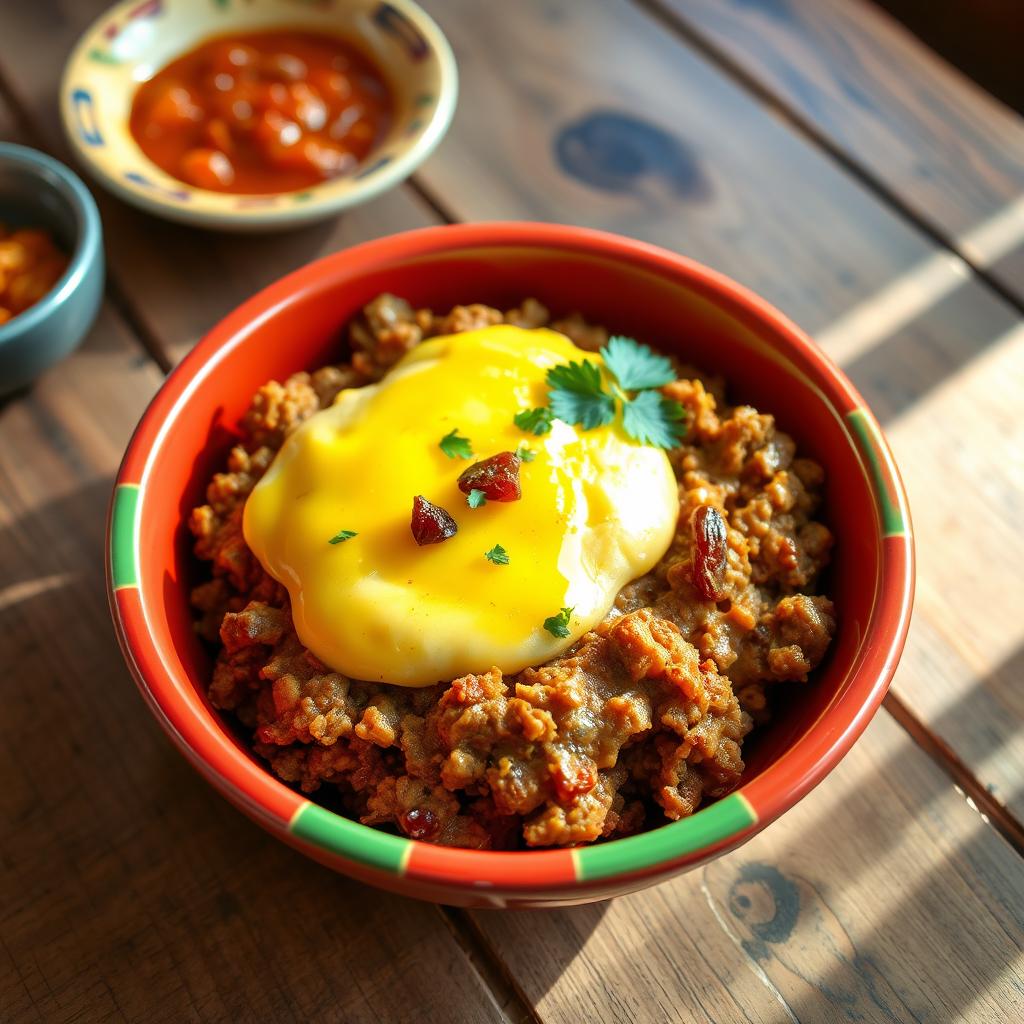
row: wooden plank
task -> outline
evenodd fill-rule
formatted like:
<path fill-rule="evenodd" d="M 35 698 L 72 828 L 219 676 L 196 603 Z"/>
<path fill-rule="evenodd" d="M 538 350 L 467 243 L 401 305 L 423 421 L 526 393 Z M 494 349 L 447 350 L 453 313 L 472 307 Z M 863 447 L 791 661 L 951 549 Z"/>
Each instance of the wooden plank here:
<path fill-rule="evenodd" d="M 460 53 L 464 96 L 449 138 L 421 173 L 425 182 L 462 219 L 498 216 L 563 220 L 625 231 L 696 257 L 751 285 L 816 335 L 822 346 L 844 365 L 883 421 L 897 424 L 897 445 L 918 519 L 921 594 L 909 649 L 894 689 L 998 798 L 1024 815 L 1018 786 L 1024 713 L 1012 695 L 1014 654 L 1024 635 L 1014 616 L 1015 602 L 957 601 L 958 629 L 937 618 L 938 593 L 958 593 L 958 578 L 978 576 L 984 564 L 1010 595 L 1022 592 L 1011 568 L 1024 554 L 1019 525 L 1024 484 L 1001 468 L 1018 462 L 1006 410 L 1019 403 L 1019 362 L 1000 342 L 1020 321 L 1016 311 L 975 278 L 962 259 L 937 247 L 784 125 L 767 117 L 760 105 L 636 7 L 613 0 L 596 0 L 585 8 L 536 2 L 504 6 L 499 19 L 482 4 L 468 9 L 454 0 L 433 0 L 430 6 Z M 581 184 L 579 165 L 567 172 L 556 152 L 567 128 L 601 112 L 642 112 L 689 160 L 701 188 L 673 193 L 656 168 L 612 192 Z M 976 364 L 993 367 L 999 416 L 978 416 L 956 401 L 960 373 Z M 606 125 L 591 149 L 596 162 L 612 160 L 611 142 L 636 139 Z M 934 393 L 944 397 L 927 405 L 932 425 L 907 411 Z M 957 450 L 958 485 L 946 484 L 949 446 Z M 1001 642 L 982 649 L 971 637 L 998 633 Z M 505 41 L 497 50 L 474 43 L 497 34 Z M 979 384 L 970 392 L 983 409 L 990 404 Z M 927 449 L 929 471 L 922 472 L 916 460 Z M 974 550 L 977 564 L 950 555 Z M 967 507 L 987 525 L 979 532 Z M 998 487 L 999 502 L 984 501 Z"/>
<path fill-rule="evenodd" d="M 434 907 L 376 892 L 313 864 L 231 810 L 170 746 L 136 693 L 110 627 L 103 582 L 103 527 L 113 471 L 141 408 L 162 377 L 107 310 L 84 349 L 48 374 L 30 395 L 6 403 L 0 411 L 0 566 L 0 648 L 9 669 L 0 728 L 0 858 L 0 1020 L 12 1023 L 37 1020 L 260 1021 L 451 1019 L 468 1023 L 505 1018 Z"/>
<path fill-rule="evenodd" d="M 877 6 L 864 0 L 765 0 L 754 4 L 737 0 L 646 0 L 653 7 L 668 11 L 688 30 L 736 65 L 852 165 L 858 167 L 958 251 L 1024 301 L 1024 120 L 950 65 Z"/>
<path fill-rule="evenodd" d="M 1019 322 L 988 342 L 985 352 L 890 422 L 888 433 L 908 490 L 917 537 L 918 581 L 914 618 L 906 654 L 893 690 L 968 765 L 994 799 L 1024 823 L 1024 642 L 1020 613 L 1024 605 L 1024 585 L 1019 568 L 1024 562 L 1024 535 L 1020 527 L 1024 510 L 1024 429 L 1020 415 L 1024 374 L 1024 324 Z"/>
<path fill-rule="evenodd" d="M 31 392 L 0 404 L 0 644 L 6 669 L 0 739 L 0 1021 L 166 1021 L 451 1020 L 471 1023 L 508 1020 L 435 908 L 368 889 L 313 864 L 230 810 L 171 747 L 135 692 L 112 632 L 104 592 L 103 531 L 112 478 L 131 430 L 163 376 L 108 306 L 82 349 L 46 374 Z M 0 109 L 0 136 L 11 137 L 10 126 Z"/>
<path fill-rule="evenodd" d="M 1019 684 L 1024 635 L 1019 616 L 1024 590 L 1017 566 L 1024 562 L 1024 536 L 1018 528 L 1024 505 L 1024 474 L 1018 453 L 1024 449 L 1019 413 L 1024 379 L 1024 328 L 1019 317 L 1004 306 L 1003 316 L 993 316 L 987 294 L 979 287 L 960 287 L 936 296 L 930 282 L 944 278 L 951 257 L 940 253 L 923 262 L 874 297 L 848 311 L 818 336 L 882 417 L 908 491 L 914 521 L 918 567 L 916 604 L 907 649 L 893 689 L 909 710 L 970 768 L 990 797 L 1007 808 L 1020 824 L 1024 819 L 1024 707 Z"/>
<path fill-rule="evenodd" d="M 536 914 L 518 912 L 475 914 L 477 925 L 505 958 L 545 1021 L 558 1024 L 587 1020 L 672 1021 L 790 1021 L 813 1024 L 854 1020 L 868 1022 L 917 1021 L 1016 1022 L 1024 1008 L 1024 878 L 1019 859 L 949 787 L 946 777 L 885 714 L 879 714 L 857 746 L 827 781 L 793 810 L 740 850 L 655 889 L 599 906 Z"/>
<path fill-rule="evenodd" d="M 289 232 L 244 236 L 203 232 L 157 220 L 94 188 L 105 226 L 109 266 L 119 303 L 165 366 L 173 364 L 193 346 L 196 340 L 239 303 L 284 274 L 323 255 L 371 238 L 439 222 L 438 216 L 409 185 L 403 185 L 330 221 Z M 15 100 L 28 114 L 25 126 L 35 142 L 66 161 L 70 155 L 60 126 L 57 96 L 59 64 L 83 29 L 110 4 L 105 0 L 49 0 L 21 5 L 4 14 L 3 38 L 0 42 L 0 69 Z M 53 62 L 39 58 L 41 54 L 53 55 Z"/>
<path fill-rule="evenodd" d="M 812 146 L 797 137 L 715 67 L 626 0 L 598 0 L 582 5 L 533 0 L 507 5 L 463 4 L 456 0 L 429 0 L 428 5 L 457 50 L 462 84 L 460 102 L 448 137 L 417 176 L 459 219 L 530 218 L 595 226 L 642 238 L 695 257 L 754 288 L 812 333 L 825 327 L 840 312 L 867 298 L 934 251 L 929 241 L 902 222 Z"/>
<path fill-rule="evenodd" d="M 240 303 L 275 280 L 310 261 L 365 240 L 438 222 L 438 216 L 408 187 L 401 187 L 330 222 L 280 234 L 249 236 L 204 233 L 151 218 L 106 197 L 101 204 L 107 231 L 112 275 L 118 287 L 120 301 L 166 365 L 177 362 L 203 334 Z"/>

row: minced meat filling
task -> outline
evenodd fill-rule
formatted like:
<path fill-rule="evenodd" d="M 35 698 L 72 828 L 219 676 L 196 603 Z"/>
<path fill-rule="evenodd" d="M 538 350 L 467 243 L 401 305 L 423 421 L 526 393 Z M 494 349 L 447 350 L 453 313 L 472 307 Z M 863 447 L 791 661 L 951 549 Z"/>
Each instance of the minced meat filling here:
<path fill-rule="evenodd" d="M 300 643 L 293 628 L 286 590 L 266 574 L 244 542 L 241 525 L 243 503 L 289 433 L 312 413 L 331 404 L 341 389 L 378 381 L 396 361 L 424 338 L 506 322 L 525 327 L 551 326 L 592 351 L 607 341 L 607 332 L 575 316 L 553 322 L 544 306 L 532 299 L 505 313 L 483 305 L 458 306 L 442 317 L 382 294 L 348 328 L 351 361 L 267 384 L 258 390 L 242 423 L 243 436 L 190 518 L 196 555 L 211 566 L 212 577 L 192 591 L 199 633 L 218 648 L 209 698 L 253 733 L 255 750 L 282 779 L 367 823 L 431 842 L 484 849 L 578 844 L 636 832 L 666 819 L 678 820 L 738 786 L 743 769 L 741 743 L 754 724 L 768 719 L 771 683 L 804 680 L 823 657 L 836 625 L 831 601 L 812 593 L 833 543 L 830 531 L 813 519 L 824 477 L 819 465 L 796 456 L 793 440 L 775 428 L 773 418 L 748 406 L 727 406 L 721 382 L 680 367 L 680 377 L 662 390 L 687 410 L 688 434 L 669 456 L 679 481 L 680 511 L 676 539 L 654 571 L 624 587 L 607 619 L 562 657 L 507 677 L 496 669 L 421 689 L 366 683 L 332 672 Z M 727 529 L 727 555 L 719 601 L 703 601 L 693 583 L 692 512 L 702 504 L 719 508 Z"/>

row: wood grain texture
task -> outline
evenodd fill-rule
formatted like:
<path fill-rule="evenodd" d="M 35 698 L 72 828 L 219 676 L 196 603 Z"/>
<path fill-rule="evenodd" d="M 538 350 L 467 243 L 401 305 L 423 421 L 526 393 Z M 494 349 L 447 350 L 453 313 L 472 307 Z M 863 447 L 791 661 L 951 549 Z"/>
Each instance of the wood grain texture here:
<path fill-rule="evenodd" d="M 584 1020 L 731 1022 L 792 1021 L 808 1024 L 839 1022 L 1014 1022 L 1024 1006 L 1024 877 L 1018 856 L 955 794 L 944 775 L 885 714 L 879 714 L 855 749 L 819 789 L 742 849 L 653 890 L 601 905 L 532 915 L 521 912 L 474 915 L 482 931 L 506 958 L 545 1021 L 566 1024 Z"/>
<path fill-rule="evenodd" d="M 454 41 L 461 61 L 464 96 L 450 136 L 421 174 L 462 219 L 493 216 L 563 220 L 619 230 L 694 256 L 751 285 L 815 335 L 821 346 L 843 365 L 893 436 L 918 522 L 919 598 L 908 651 L 894 685 L 906 704 L 956 752 L 987 788 L 1019 815 L 1024 815 L 1019 783 L 1024 756 L 1024 718 L 1012 669 L 1024 636 L 1017 617 L 1024 593 L 1014 568 L 1024 557 L 1019 525 L 1024 483 L 1012 467 L 1019 466 L 1019 438 L 1012 411 L 1020 402 L 1020 356 L 1003 342 L 1021 321 L 1017 311 L 977 280 L 960 257 L 939 248 L 864 192 L 863 188 L 636 7 L 616 0 L 599 0 L 583 8 L 534 0 L 492 12 L 452 0 L 431 0 L 429 6 Z M 703 183 L 699 191 L 672 193 L 663 178 L 670 143 L 606 124 L 589 149 L 595 162 L 644 173 L 608 175 L 619 191 L 584 184 L 558 162 L 557 147 L 567 124 L 577 124 L 595 111 L 639 112 L 692 158 L 690 175 Z M 1007 601 L 985 601 L 979 590 L 994 576 Z M 473 44 L 499 28 L 504 47 L 485 50 Z M 970 386 L 973 405 L 961 397 L 977 366 L 987 368 L 985 382 Z"/>
<path fill-rule="evenodd" d="M 146 215 L 95 187 L 94 191 L 104 223 L 110 274 L 118 304 L 165 368 L 179 360 L 204 333 L 241 302 L 281 276 L 317 258 L 365 240 L 438 222 L 438 216 L 411 187 L 403 185 L 330 221 L 297 230 L 251 235 L 229 235 L 182 227 Z M 59 121 L 57 94 L 60 64 L 82 30 L 110 4 L 105 0 L 49 0 L 5 8 L 0 42 L 0 71 L 15 101 L 28 113 L 22 128 L 36 143 L 66 161 L 71 158 Z M 53 55 L 53 63 L 39 59 L 40 51 Z"/>
<path fill-rule="evenodd" d="M 758 291 L 812 333 L 824 328 L 841 312 L 868 298 L 933 252 L 935 248 L 807 142 L 799 138 L 715 67 L 626 0 L 595 0 L 585 5 L 539 0 L 496 6 L 448 0 L 426 0 L 453 44 L 460 64 L 462 95 L 449 135 L 418 176 L 462 220 L 529 217 L 599 227 L 655 242 L 705 262 Z"/>
<path fill-rule="evenodd" d="M 232 810 L 195 774 L 160 732 L 128 676 L 111 628 L 104 593 L 104 520 L 113 474 L 132 426 L 162 377 L 108 309 L 83 349 L 44 377 L 32 392 L 0 407 L 0 567 L 0 644 L 5 664 L 19 667 L 4 675 L 0 741 L 0 1019 L 9 1024 L 25 1021 L 415 1021 L 430 1016 L 473 1024 L 506 1019 L 434 907 L 389 896 L 341 878 L 292 851 Z"/>
<path fill-rule="evenodd" d="M 135 418 L 160 376 L 110 309 L 85 348 L 28 395 L 0 406 L 0 651 L 26 670 L 6 677 L 0 740 L 0 1020 L 451 1020 L 525 1019 L 517 986 L 543 1021 L 1018 1020 L 1022 1004 L 1022 864 L 890 718 L 881 713 L 852 754 L 813 796 L 741 851 L 659 889 L 605 906 L 542 914 L 479 914 L 443 928 L 436 910 L 353 885 L 287 850 L 229 809 L 189 770 L 161 735 L 131 688 L 110 630 L 102 594 L 102 519 L 113 470 Z M 1021 350 L 1015 314 L 968 273 L 694 54 L 627 3 L 478 5 L 432 0 L 462 62 L 463 99 L 453 135 L 424 171 L 425 186 L 460 217 L 535 217 L 591 223 L 649 238 L 716 264 L 779 302 L 844 362 L 888 424 L 911 490 L 924 556 L 918 612 L 899 691 L 1011 807 L 1019 807 L 1021 628 L 1012 618 L 1023 480 L 1008 464 L 1021 440 L 1014 414 Z M 166 364 L 250 291 L 309 257 L 366 235 L 430 221 L 434 214 L 411 193 L 395 192 L 332 227 L 272 238 L 228 240 L 159 224 L 103 199 L 111 261 L 124 311 Z M 62 0 L 4 10 L 0 66 L 41 141 L 58 146 L 51 104 L 60 54 L 97 4 Z M 588 116 L 640 111 L 656 130 Z M 44 762 L 33 739 L 43 728 L 52 744 Z M 970 549 L 993 575 L 981 575 L 961 553 Z M 560 135 L 571 178 L 552 153 Z M 494 955 L 480 957 L 478 932 Z"/>
<path fill-rule="evenodd" d="M 369 239 L 438 222 L 437 216 L 410 188 L 400 188 L 326 223 L 279 234 L 246 236 L 206 233 L 152 219 L 111 199 L 102 202 L 109 243 L 111 275 L 117 284 L 119 301 L 165 366 L 175 363 L 223 316 L 267 285 L 312 260 Z"/>
<path fill-rule="evenodd" d="M 873 3 L 858 0 L 653 0 L 744 70 L 821 137 L 900 200 L 906 208 L 1024 301 L 1024 120 L 947 63 Z"/>
<path fill-rule="evenodd" d="M 905 655 L 893 687 L 913 712 L 955 750 L 993 797 L 1024 823 L 1024 623 L 1020 620 L 1024 602 L 1024 534 L 1020 526 L 1024 512 L 1024 434 L 1020 413 L 1024 375 L 1024 324 L 1018 322 L 987 342 L 986 351 L 892 420 L 887 431 L 909 494 L 917 538 L 918 580 L 914 617 Z M 892 378 L 914 371 L 890 359 L 887 370 Z"/>
<path fill-rule="evenodd" d="M 292 851 L 228 807 L 188 766 L 158 729 L 128 675 L 109 621 L 104 584 L 104 523 L 113 477 L 132 428 L 163 376 L 107 305 L 82 349 L 43 376 L 31 391 L 0 402 L 0 649 L 6 666 L 0 699 L 0 1016 L 4 1024 L 34 1021 L 417 1021 L 429 1016 L 468 1023 L 516 1019 L 497 1003 L 435 907 L 390 896 L 341 878 Z M 0 137 L 13 137 L 10 121 L 0 108 Z"/>

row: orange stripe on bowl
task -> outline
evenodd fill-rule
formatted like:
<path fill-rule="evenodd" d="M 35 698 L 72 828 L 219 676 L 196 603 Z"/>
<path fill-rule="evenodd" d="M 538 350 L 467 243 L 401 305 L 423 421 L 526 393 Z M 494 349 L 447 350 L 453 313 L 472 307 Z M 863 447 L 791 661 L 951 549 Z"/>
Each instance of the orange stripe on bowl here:
<path fill-rule="evenodd" d="M 462 850 L 416 842 L 412 844 L 406 871 L 407 876 L 440 883 L 539 891 L 548 888 L 576 884 L 576 869 L 570 850 L 525 851 L 504 853 Z"/>

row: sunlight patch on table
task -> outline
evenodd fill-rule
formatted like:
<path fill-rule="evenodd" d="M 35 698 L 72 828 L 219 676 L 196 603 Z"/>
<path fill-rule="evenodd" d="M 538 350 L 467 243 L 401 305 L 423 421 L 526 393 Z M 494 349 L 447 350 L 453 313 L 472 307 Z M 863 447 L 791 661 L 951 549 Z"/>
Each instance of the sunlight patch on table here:
<path fill-rule="evenodd" d="M 4 587 L 0 591 L 0 612 L 4 612 L 23 602 L 57 589 L 63 588 L 75 579 L 75 573 L 63 572 L 28 580 L 19 581 Z"/>
<path fill-rule="evenodd" d="M 926 614 L 943 637 L 978 675 L 990 673 L 1012 655 L 1024 640 L 1024 584 L 1021 572 L 1024 558 L 1024 419 L 1020 412 L 1020 386 L 1024 378 L 1024 323 L 1017 324 L 986 346 L 979 355 L 890 422 L 886 432 L 907 488 L 916 537 L 918 581 L 915 615 Z"/>
<path fill-rule="evenodd" d="M 958 237 L 955 243 L 960 251 L 977 266 L 984 268 L 990 266 L 1024 243 L 1024 193 L 1002 207 L 999 211 Z"/>
<path fill-rule="evenodd" d="M 909 268 L 884 287 L 850 309 L 815 334 L 815 340 L 830 357 L 840 365 L 847 365 L 892 336 L 935 306 L 972 278 L 970 268 L 962 259 L 944 250 L 940 250 Z"/>

